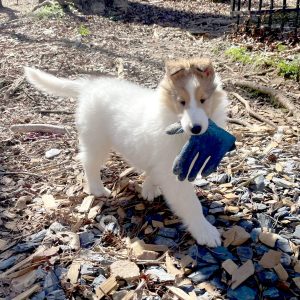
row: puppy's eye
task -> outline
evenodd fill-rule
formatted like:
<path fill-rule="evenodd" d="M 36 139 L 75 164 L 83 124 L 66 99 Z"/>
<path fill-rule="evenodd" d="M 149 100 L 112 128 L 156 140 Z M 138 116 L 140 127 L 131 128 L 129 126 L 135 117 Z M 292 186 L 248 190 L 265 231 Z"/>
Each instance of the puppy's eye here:
<path fill-rule="evenodd" d="M 200 99 L 200 102 L 203 104 L 206 100 L 207 99 Z"/>
<path fill-rule="evenodd" d="M 186 102 L 184 101 L 180 101 L 180 104 L 183 106 L 185 106 Z"/>

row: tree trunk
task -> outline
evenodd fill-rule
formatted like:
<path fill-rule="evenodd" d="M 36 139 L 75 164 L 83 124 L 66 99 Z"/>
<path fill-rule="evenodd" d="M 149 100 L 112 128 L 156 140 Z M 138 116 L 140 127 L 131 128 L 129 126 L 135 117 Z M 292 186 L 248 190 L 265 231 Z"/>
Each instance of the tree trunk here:
<path fill-rule="evenodd" d="M 2 1 L 3 0 L 0 0 L 0 8 L 3 8 Z"/>

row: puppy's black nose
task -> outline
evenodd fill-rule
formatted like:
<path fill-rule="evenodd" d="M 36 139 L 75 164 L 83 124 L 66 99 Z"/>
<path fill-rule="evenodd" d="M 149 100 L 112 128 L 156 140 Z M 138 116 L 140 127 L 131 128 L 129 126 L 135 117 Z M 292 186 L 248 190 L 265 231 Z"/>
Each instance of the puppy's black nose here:
<path fill-rule="evenodd" d="M 193 127 L 191 128 L 191 132 L 194 134 L 199 134 L 200 133 L 202 128 L 201 125 L 197 124 L 193 125 Z"/>

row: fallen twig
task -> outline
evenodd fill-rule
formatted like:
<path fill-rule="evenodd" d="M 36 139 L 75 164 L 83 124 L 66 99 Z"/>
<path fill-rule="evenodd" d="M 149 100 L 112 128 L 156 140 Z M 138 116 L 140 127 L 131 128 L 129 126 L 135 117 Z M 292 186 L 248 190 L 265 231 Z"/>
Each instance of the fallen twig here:
<path fill-rule="evenodd" d="M 38 113 L 45 114 L 63 114 L 72 115 L 76 113 L 68 111 L 54 110 L 41 110 L 37 111 Z"/>
<path fill-rule="evenodd" d="M 275 71 L 275 68 L 270 68 L 259 72 L 255 72 L 246 74 L 243 76 L 247 78 L 248 77 L 255 76 L 259 76 L 264 75 L 271 72 Z"/>
<path fill-rule="evenodd" d="M 251 128 L 251 124 L 245 121 L 239 119 L 231 118 L 227 118 L 227 120 L 229 123 L 241 125 L 245 127 Z"/>
<path fill-rule="evenodd" d="M 48 133 L 63 134 L 67 133 L 67 131 L 65 127 L 56 125 L 40 124 L 19 124 L 15 125 L 12 125 L 10 129 L 14 132 L 43 132 Z"/>
<path fill-rule="evenodd" d="M 251 116 L 262 122 L 263 122 L 269 125 L 274 128 L 277 128 L 277 126 L 272 122 L 268 120 L 267 120 L 255 112 L 251 109 L 248 101 L 243 98 L 243 97 L 238 94 L 234 92 L 231 92 L 232 95 L 237 99 L 245 106 L 246 110 L 249 114 Z"/>
<path fill-rule="evenodd" d="M 295 107 L 283 94 L 276 90 L 272 88 L 255 83 L 246 81 L 238 80 L 239 81 L 234 81 L 233 84 L 237 86 L 251 89 L 259 92 L 260 93 L 267 95 L 282 107 L 286 108 L 292 114 L 298 118 L 300 115 L 299 111 L 295 108 Z"/>
<path fill-rule="evenodd" d="M 26 175 L 38 177 L 43 177 L 43 176 L 38 174 L 22 171 L 12 171 L 14 172 L 6 171 L 8 172 L 4 171 L 5 172 L 0 171 L 0 176 L 11 175 Z"/>
<path fill-rule="evenodd" d="M 23 82 L 25 78 L 26 77 L 22 76 L 18 78 L 14 81 L 6 92 L 4 96 L 5 101 L 6 100 L 8 99 L 13 95 Z"/>

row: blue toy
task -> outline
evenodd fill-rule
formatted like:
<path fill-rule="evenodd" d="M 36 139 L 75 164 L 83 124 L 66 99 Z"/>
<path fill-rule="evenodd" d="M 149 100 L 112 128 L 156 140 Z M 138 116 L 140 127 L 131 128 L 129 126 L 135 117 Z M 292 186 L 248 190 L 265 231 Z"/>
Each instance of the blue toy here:
<path fill-rule="evenodd" d="M 228 132 L 216 125 L 213 121 L 209 120 L 209 125 L 207 131 L 200 135 L 192 135 L 183 147 L 181 151 L 174 161 L 173 166 L 173 173 L 179 177 L 177 178 L 181 181 L 185 180 L 188 175 L 188 181 L 194 181 L 197 175 L 207 160 L 208 160 L 202 171 L 201 176 L 206 177 L 216 170 L 222 159 L 226 153 L 235 149 L 235 142 L 236 138 Z M 184 133 L 180 123 L 176 123 L 167 127 L 166 133 L 170 135 Z M 195 158 L 196 159 L 189 173 L 191 165 Z"/>

